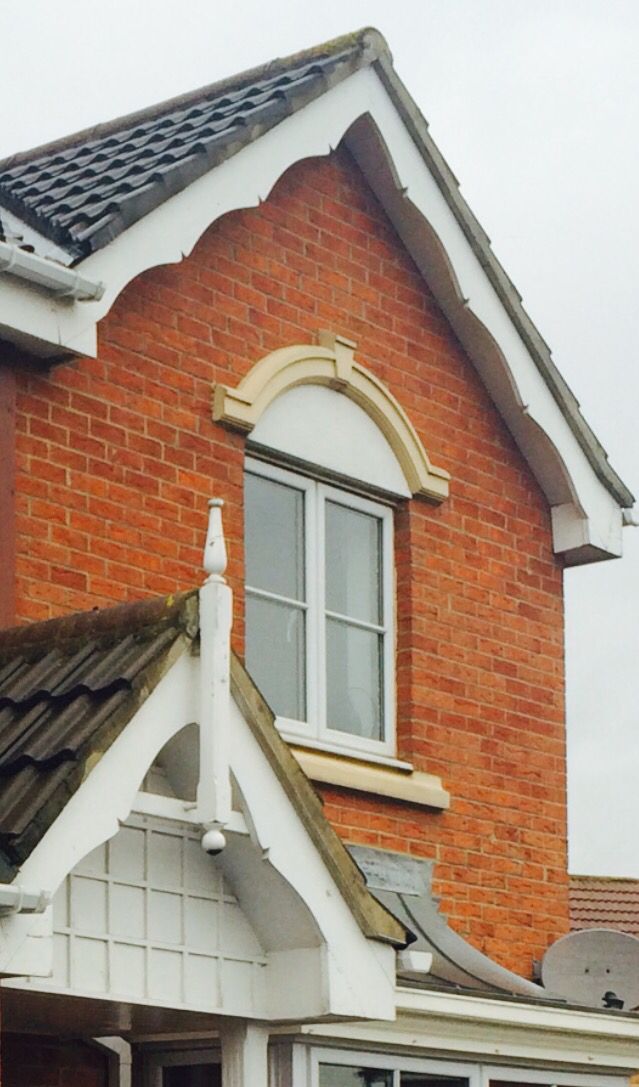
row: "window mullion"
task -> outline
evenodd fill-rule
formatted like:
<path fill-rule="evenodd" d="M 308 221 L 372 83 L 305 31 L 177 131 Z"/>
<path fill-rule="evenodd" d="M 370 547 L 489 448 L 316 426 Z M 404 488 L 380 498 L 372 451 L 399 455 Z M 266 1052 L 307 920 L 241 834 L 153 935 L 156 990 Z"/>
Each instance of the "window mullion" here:
<path fill-rule="evenodd" d="M 395 596 L 394 529 L 392 516 L 387 512 L 382 520 L 382 553 L 380 557 L 382 564 L 382 618 L 384 627 L 383 642 L 383 685 L 382 689 L 384 728 L 384 740 L 391 750 L 396 750 L 396 626 L 394 610 L 395 604 Z"/>
<path fill-rule="evenodd" d="M 316 611 L 317 651 L 315 660 L 317 697 L 317 734 L 319 739 L 324 736 L 327 725 L 326 657 L 326 622 L 325 605 L 326 601 L 325 568 L 326 557 L 325 544 L 325 487 L 318 482 L 315 494 L 316 516 L 316 532 L 315 536 L 317 549 L 315 572 L 316 596 Z"/>
<path fill-rule="evenodd" d="M 319 659 L 322 652 L 321 633 L 318 620 L 320 609 L 320 602 L 318 580 L 318 569 L 321 560 L 318 539 L 320 532 L 318 510 L 318 486 L 316 482 L 311 482 L 306 493 L 305 514 L 305 588 L 307 607 L 306 613 L 307 669 L 306 682 L 307 720 L 312 728 L 312 734 L 316 735 L 322 710 Z"/>
<path fill-rule="evenodd" d="M 301 610 L 307 610 L 308 606 L 306 601 L 284 596 L 280 594 L 246 585 L 246 595 L 283 604 L 293 608 L 297 608 Z"/>

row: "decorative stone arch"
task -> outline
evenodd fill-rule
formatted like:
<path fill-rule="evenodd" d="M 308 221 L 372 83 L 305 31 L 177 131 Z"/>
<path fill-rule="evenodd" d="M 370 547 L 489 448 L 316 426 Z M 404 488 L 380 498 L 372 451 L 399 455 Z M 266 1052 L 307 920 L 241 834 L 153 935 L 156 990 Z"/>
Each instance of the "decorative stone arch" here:
<path fill-rule="evenodd" d="M 439 503 L 448 496 L 450 475 L 445 469 L 434 466 L 405 411 L 385 385 L 353 357 L 356 343 L 331 333 L 320 333 L 320 345 L 294 345 L 276 350 L 258 361 L 234 389 L 220 384 L 215 387 L 213 413 L 214 420 L 248 434 L 272 402 L 280 395 L 297 386 L 314 384 L 329 387 L 345 395 L 362 409 L 373 421 L 387 440 L 401 467 L 411 493 Z"/>

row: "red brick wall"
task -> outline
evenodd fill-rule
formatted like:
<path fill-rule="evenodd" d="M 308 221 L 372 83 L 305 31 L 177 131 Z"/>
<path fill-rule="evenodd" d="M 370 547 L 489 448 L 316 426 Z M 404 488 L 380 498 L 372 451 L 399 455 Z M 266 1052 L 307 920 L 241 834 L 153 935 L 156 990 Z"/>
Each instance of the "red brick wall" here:
<path fill-rule="evenodd" d="M 106 1056 L 90 1045 L 81 1042 L 59 1041 L 54 1038 L 35 1035 L 5 1034 L 2 1038 L 2 1087 L 108 1087 L 108 1061 Z"/>
<path fill-rule="evenodd" d="M 458 930 L 499 960 L 524 973 L 552 939 L 567 928 L 564 755 L 562 573 L 551 551 L 549 513 L 544 499 L 462 350 L 346 151 L 329 159 L 308 161 L 291 168 L 262 207 L 228 215 L 207 232 L 188 261 L 145 273 L 125 290 L 101 328 L 99 359 L 64 364 L 47 377 L 23 375 L 18 392 L 18 611 L 24 621 L 198 584 L 208 498 L 216 493 L 227 500 L 225 523 L 230 546 L 230 575 L 236 594 L 236 640 L 242 645 L 242 439 L 210 421 L 211 382 L 235 383 L 264 353 L 289 343 L 314 341 L 319 328 L 331 328 L 359 341 L 358 357 L 386 383 L 409 413 L 433 461 L 452 472 L 451 498 L 436 508 L 416 499 L 397 514 L 399 753 L 421 768 L 441 775 L 454 798 L 447 815 L 327 789 L 327 811 L 345 838 L 436 858 L 438 891 Z"/>

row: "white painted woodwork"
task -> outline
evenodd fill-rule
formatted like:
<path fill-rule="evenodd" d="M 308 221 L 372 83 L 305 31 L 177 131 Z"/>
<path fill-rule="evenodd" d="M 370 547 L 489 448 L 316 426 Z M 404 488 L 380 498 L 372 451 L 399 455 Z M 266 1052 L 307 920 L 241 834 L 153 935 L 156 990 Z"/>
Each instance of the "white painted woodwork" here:
<path fill-rule="evenodd" d="M 132 1087 L 132 1045 L 120 1036 L 109 1036 L 92 1039 L 94 1043 L 109 1052 L 112 1061 L 116 1062 L 117 1068 L 113 1077 L 109 1073 L 109 1087 Z"/>
<path fill-rule="evenodd" d="M 268 1033 L 266 1029 L 258 1025 L 246 1023 L 233 1023 L 224 1026 L 220 1032 L 220 1038 L 222 1054 L 222 1087 L 267 1087 L 269 1074 L 267 1053 L 268 1041 Z"/>
<path fill-rule="evenodd" d="M 81 262 L 81 274 L 107 282 L 103 300 L 68 304 L 45 297 L 21 284 L 4 284 L 0 294 L 0 331 L 8 338 L 30 337 L 32 345 L 49 354 L 62 346 L 83 353 L 95 353 L 97 325 L 125 285 L 147 268 L 184 259 L 210 224 L 232 209 L 257 206 L 289 166 L 306 157 L 329 154 L 347 132 L 351 150 L 465 346 L 540 483 L 551 506 L 572 506 L 572 520 L 581 522 L 579 533 L 561 516 L 553 526 L 555 550 L 579 561 L 588 561 L 575 547 L 575 537 L 610 556 L 621 554 L 621 510 L 593 470 L 447 202 L 376 73 L 370 68 L 358 71 L 138 221 L 105 248 Z"/>
<path fill-rule="evenodd" d="M 484 996 L 411 989 L 397 987 L 397 1018 L 393 1021 L 372 1023 L 316 1024 L 303 1027 L 302 1032 L 313 1046 L 355 1046 L 367 1054 L 380 1050 L 397 1053 L 409 1050 L 417 1057 L 420 1050 L 433 1056 L 456 1054 L 458 1060 L 505 1061 L 515 1065 L 550 1066 L 557 1070 L 572 1069 L 571 1087 L 584 1083 L 591 1087 L 621 1087 L 620 1076 L 639 1067 L 639 1020 L 627 1014 L 603 1015 L 592 1011 L 496 999 Z M 592 1068 L 611 1078 L 583 1079 Z M 546 1083 L 560 1082 L 551 1078 Z"/>
<path fill-rule="evenodd" d="M 313 480 L 308 477 L 248 456 L 245 471 L 302 492 L 304 496 L 304 527 L 303 540 L 305 579 L 305 686 L 306 720 L 279 716 L 277 720 L 281 732 L 300 741 L 308 739 L 326 743 L 332 751 L 394 757 L 396 750 L 395 623 L 395 581 L 393 511 L 389 506 Z M 383 736 L 380 740 L 361 736 L 332 726 L 327 714 L 328 692 L 326 658 L 327 613 L 325 511 L 327 501 L 376 517 L 380 526 L 380 542 L 382 622 L 376 626 L 369 625 L 382 636 L 382 690 L 381 695 Z M 247 596 L 260 597 L 260 589 L 247 585 Z M 269 599 L 287 601 L 271 593 Z"/>
<path fill-rule="evenodd" d="M 159 783 L 164 794 L 189 777 L 197 760 L 200 657 L 180 656 L 126 728 L 96 764 L 27 861 L 21 875 L 56 893 L 55 925 L 50 907 L 44 914 L 0 919 L 1 973 L 32 977 L 7 984 L 146 1004 L 188 1008 L 261 1019 L 315 1020 L 334 1015 L 379 1018 L 394 1016 L 394 949 L 365 937 L 253 733 L 233 700 L 230 705 L 228 750 L 235 809 L 225 829 L 228 844 L 214 864 L 200 848 L 201 828 L 193 824 L 193 801 L 186 802 L 183 822 L 152 815 L 128 818 L 137 801 L 143 780 Z M 174 817 L 179 798 L 157 794 L 147 805 Z M 190 881 L 194 866 L 204 882 Z M 158 760 L 166 776 L 150 770 Z M 44 980 L 54 964 L 54 982 Z"/>
<path fill-rule="evenodd" d="M 197 695 L 199 679 L 196 661 L 184 652 L 175 662 L 140 708 L 128 726 L 91 769 L 81 788 L 77 790 L 22 867 L 19 882 L 40 886 L 53 894 L 66 876 L 80 860 L 100 844 L 113 836 L 132 810 L 140 784 L 159 753 L 171 738 L 188 724 L 197 720 Z M 51 969 L 50 910 L 31 923 L 24 916 L 0 919 L 0 975 L 47 975 Z"/>
<path fill-rule="evenodd" d="M 558 1066 L 548 1053 L 546 1060 L 535 1065 L 527 1060 L 518 1066 L 508 1060 L 500 1061 L 501 1053 L 495 1053 L 495 1064 L 475 1061 L 462 1054 L 437 1055 L 431 1052 L 430 1039 L 426 1031 L 423 1040 L 424 1055 L 412 1055 L 420 1048 L 418 1039 L 414 1039 L 408 1050 L 397 1052 L 362 1048 L 319 1047 L 310 1050 L 306 1067 L 298 1061 L 299 1074 L 296 1079 L 289 1081 L 294 1087 L 323 1087 L 322 1065 L 335 1065 L 354 1070 L 369 1068 L 391 1072 L 393 1087 L 400 1087 L 405 1082 L 403 1074 L 411 1081 L 422 1074 L 426 1080 L 440 1083 L 448 1081 L 468 1083 L 468 1087 L 493 1087 L 500 1083 L 520 1083 L 526 1085 L 537 1084 L 541 1087 L 622 1087 L 627 1081 L 621 1075 L 570 1070 L 566 1063 Z"/>
<path fill-rule="evenodd" d="M 265 955 L 218 863 L 201 850 L 199 832 L 179 824 L 136 816 L 130 818 L 112 840 L 99 846 L 80 862 L 56 893 L 53 905 L 54 964 L 52 980 L 31 983 L 37 988 L 72 995 L 89 996 L 183 1008 L 248 1015 L 262 1014 Z"/>
<path fill-rule="evenodd" d="M 228 750 L 228 727 L 230 704 L 230 639 L 232 620 L 232 593 L 224 578 L 227 560 L 221 513 L 222 500 L 214 499 L 209 502 L 209 521 L 203 561 L 204 569 L 208 575 L 199 593 L 200 640 L 199 697 L 199 776 L 196 805 L 199 821 L 208 829 L 224 827 L 229 820 L 231 809 L 231 792 Z"/>
<path fill-rule="evenodd" d="M 251 433 L 251 441 L 268 448 L 401 497 L 410 497 L 411 493 L 398 460 L 387 440 L 366 412 L 345 395 L 326 387 L 308 384 L 295 387 L 279 395 L 264 412 Z"/>
<path fill-rule="evenodd" d="M 291 803 L 263 757 L 258 742 L 233 701 L 231 708 L 231 763 L 239 791 L 256 832 L 258 846 L 271 865 L 259 879 L 252 878 L 248 864 L 236 865 L 229 874 L 236 892 L 262 944 L 273 947 L 269 960 L 269 1001 L 272 1018 L 302 1019 L 329 1013 L 362 1018 L 394 1018 L 395 953 L 390 946 L 366 939 L 335 885 Z M 238 849 L 222 855 L 226 866 L 239 856 Z M 281 898 L 281 886 L 293 887 L 296 897 Z"/>

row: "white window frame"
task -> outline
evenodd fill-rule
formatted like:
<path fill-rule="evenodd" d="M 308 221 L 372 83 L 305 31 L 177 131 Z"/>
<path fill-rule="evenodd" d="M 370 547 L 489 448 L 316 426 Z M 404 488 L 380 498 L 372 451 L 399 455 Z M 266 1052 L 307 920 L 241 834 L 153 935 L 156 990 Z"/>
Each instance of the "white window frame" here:
<path fill-rule="evenodd" d="M 525 1067 L 520 1064 L 506 1062 L 498 1065 L 486 1063 L 480 1060 L 464 1061 L 406 1055 L 384 1051 L 336 1048 L 326 1046 L 307 1049 L 306 1075 L 301 1072 L 305 1062 L 300 1057 L 296 1063 L 300 1073 L 295 1084 L 304 1082 L 304 1087 L 320 1087 L 319 1073 L 321 1064 L 332 1064 L 350 1067 L 368 1067 L 393 1072 L 392 1087 L 401 1087 L 400 1077 L 402 1072 L 422 1072 L 445 1077 L 468 1079 L 468 1087 L 489 1087 L 492 1080 L 526 1083 L 536 1083 L 543 1087 L 621 1087 L 627 1082 L 623 1075 L 560 1071 L 547 1067 Z"/>
<path fill-rule="evenodd" d="M 163 1072 L 165 1068 L 176 1067 L 210 1065 L 222 1066 L 222 1056 L 220 1048 L 178 1048 L 146 1051 L 143 1047 L 136 1052 L 135 1062 L 142 1060 L 142 1087 L 163 1087 Z"/>
<path fill-rule="evenodd" d="M 395 754 L 395 621 L 393 535 L 393 507 L 267 462 L 247 457 L 244 471 L 304 492 L 304 552 L 306 601 L 303 607 L 306 614 L 306 722 L 278 716 L 277 723 L 282 734 L 293 742 L 344 752 L 348 754 L 391 756 Z M 381 524 L 382 600 L 383 623 L 379 626 L 344 617 L 351 624 L 383 634 L 382 672 L 382 704 L 384 739 L 380 741 L 356 736 L 327 725 L 326 654 L 326 628 L 325 545 L 324 512 L 327 500 L 378 518 Z M 269 594 L 259 590 L 252 590 L 247 584 L 247 592 L 269 599 Z M 284 597 L 271 597 L 286 602 Z M 299 602 L 289 601 L 299 607 Z"/>
<path fill-rule="evenodd" d="M 356 1050 L 322 1049 L 317 1048 L 311 1052 L 310 1073 L 308 1087 L 320 1087 L 320 1065 L 325 1064 L 341 1065 L 352 1068 L 364 1068 L 368 1067 L 392 1072 L 392 1087 L 400 1087 L 400 1072 L 424 1072 L 443 1077 L 464 1078 L 468 1080 L 468 1087 L 480 1087 L 480 1066 L 476 1063 L 462 1063 L 458 1061 L 402 1056 L 393 1053 Z M 594 1081 L 590 1087 L 596 1087 Z"/>

